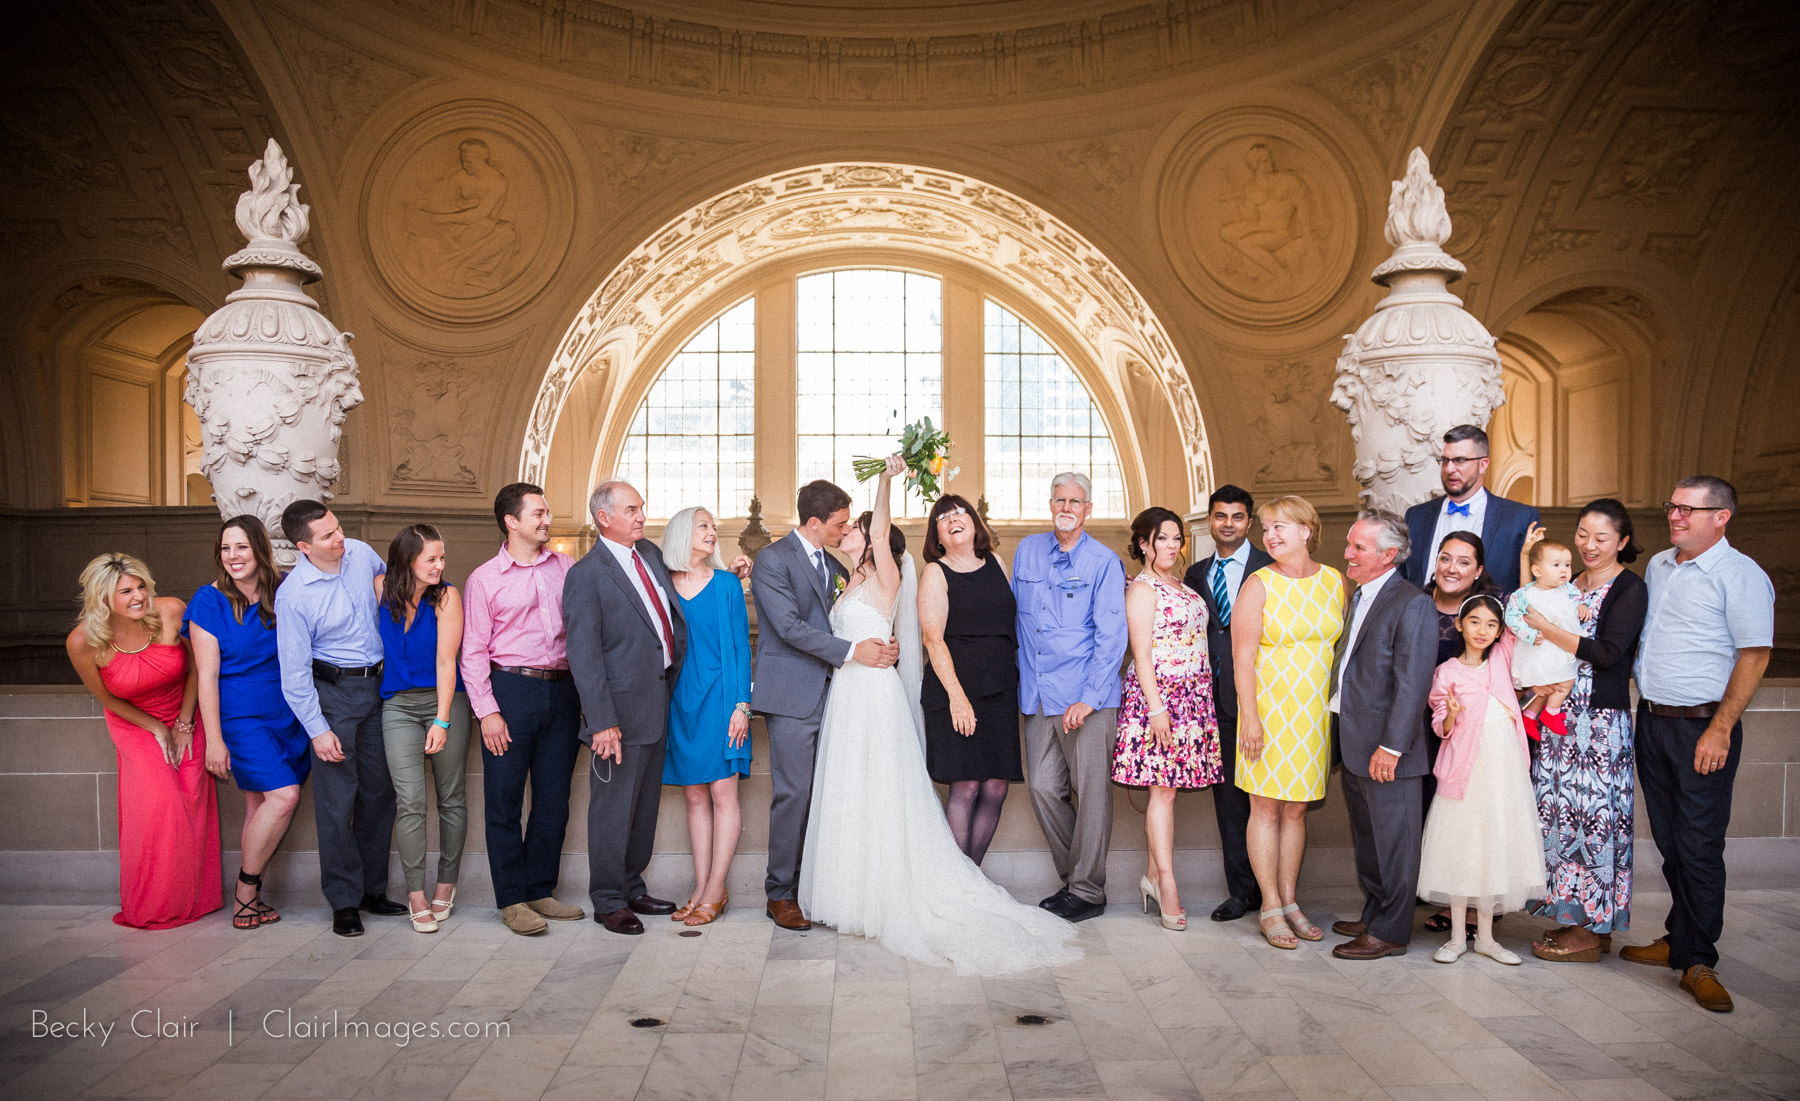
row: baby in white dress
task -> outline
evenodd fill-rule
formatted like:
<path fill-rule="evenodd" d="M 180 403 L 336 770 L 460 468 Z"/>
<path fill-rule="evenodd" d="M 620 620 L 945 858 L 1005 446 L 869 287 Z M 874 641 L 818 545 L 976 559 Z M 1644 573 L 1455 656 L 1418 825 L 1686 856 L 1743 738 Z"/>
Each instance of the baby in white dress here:
<path fill-rule="evenodd" d="M 1577 635 L 1581 634 L 1580 592 L 1572 583 L 1572 553 L 1568 545 L 1544 540 L 1531 547 L 1529 560 L 1532 583 L 1513 593 L 1506 604 L 1505 623 L 1518 640 L 1512 666 L 1514 687 L 1531 692 L 1531 698 L 1522 706 L 1526 730 L 1536 739 L 1540 723 L 1559 736 L 1568 732 L 1561 707 L 1573 688 L 1577 669 L 1576 655 L 1553 644 L 1525 622 L 1525 613 L 1534 609 L 1554 626 Z"/>

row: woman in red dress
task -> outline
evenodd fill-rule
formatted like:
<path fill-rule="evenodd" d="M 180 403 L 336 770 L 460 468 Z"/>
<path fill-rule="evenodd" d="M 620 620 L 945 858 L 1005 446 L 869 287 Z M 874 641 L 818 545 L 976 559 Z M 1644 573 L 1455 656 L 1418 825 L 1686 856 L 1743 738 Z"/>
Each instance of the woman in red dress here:
<path fill-rule="evenodd" d="M 157 929 L 184 925 L 222 907 L 220 847 L 214 782 L 204 769 L 205 735 L 195 727 L 198 679 L 180 630 L 184 603 L 174 598 L 157 598 L 149 569 L 139 560 L 124 554 L 106 554 L 92 560 L 82 572 L 83 612 L 65 644 L 72 663 L 87 689 L 101 702 L 117 754 L 121 911 L 112 919 L 119 925 Z"/>

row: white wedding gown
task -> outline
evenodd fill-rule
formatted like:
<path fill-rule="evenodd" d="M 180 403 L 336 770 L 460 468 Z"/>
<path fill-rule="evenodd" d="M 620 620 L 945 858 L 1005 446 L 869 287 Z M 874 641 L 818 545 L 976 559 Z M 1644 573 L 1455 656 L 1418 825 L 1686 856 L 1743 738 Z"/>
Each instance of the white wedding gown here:
<path fill-rule="evenodd" d="M 798 895 L 805 914 L 843 933 L 872 937 L 900 956 L 926 964 L 948 966 L 965 975 L 994 975 L 1066 963 L 1081 958 L 1075 926 L 1041 909 L 1017 902 L 956 847 L 926 768 L 921 731 L 897 668 L 875 669 L 851 663 L 833 675 L 822 720 Z M 835 636 L 851 641 L 890 637 L 893 619 L 863 598 L 867 584 L 844 595 L 830 613 Z"/>

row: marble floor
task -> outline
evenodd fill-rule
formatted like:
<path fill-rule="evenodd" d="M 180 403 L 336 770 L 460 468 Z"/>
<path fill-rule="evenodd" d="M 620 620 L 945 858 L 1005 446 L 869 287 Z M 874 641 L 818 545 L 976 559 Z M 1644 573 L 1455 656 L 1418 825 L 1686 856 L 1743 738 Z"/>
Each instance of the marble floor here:
<path fill-rule="evenodd" d="M 756 909 L 737 910 L 695 937 L 658 918 L 642 938 L 612 936 L 590 921 L 557 925 L 535 939 L 510 935 L 489 910 L 460 910 L 439 934 L 415 935 L 403 919 L 371 919 L 363 939 L 335 938 L 324 910 L 289 909 L 281 924 L 244 934 L 219 917 L 179 930 L 145 933 L 112 926 L 109 908 L 0 906 L 0 1096 L 26 1098 L 100 1097 L 474 1099 L 950 1098 L 1521 1098 L 1800 1097 L 1800 890 L 1732 892 L 1720 973 L 1738 1002 L 1732 1015 L 1706 1014 L 1678 990 L 1673 973 L 1607 958 L 1598 964 L 1501 966 L 1470 954 L 1454 966 L 1434 965 L 1424 938 L 1407 957 L 1357 964 L 1331 959 L 1327 942 L 1284 953 L 1262 945 L 1250 920 L 1167 932 L 1128 906 L 1081 926 L 1085 959 L 1064 968 L 984 980 L 908 964 L 865 940 L 776 930 Z M 1315 920 L 1351 915 L 1356 899 L 1343 891 L 1309 898 Z M 1667 898 L 1646 896 L 1629 942 L 1653 938 Z M 1515 915 L 1500 924 L 1502 939 L 1520 951 L 1542 923 Z"/>

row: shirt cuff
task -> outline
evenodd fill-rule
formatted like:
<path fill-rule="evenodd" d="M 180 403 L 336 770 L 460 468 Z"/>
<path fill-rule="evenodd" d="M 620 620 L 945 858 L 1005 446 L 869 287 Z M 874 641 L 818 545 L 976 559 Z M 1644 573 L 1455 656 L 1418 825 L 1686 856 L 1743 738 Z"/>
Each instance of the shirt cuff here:
<path fill-rule="evenodd" d="M 1390 748 L 1384 745 L 1379 745 L 1378 748 L 1381 751 L 1389 754 L 1396 758 L 1400 758 L 1404 755 L 1399 751 Z"/>

